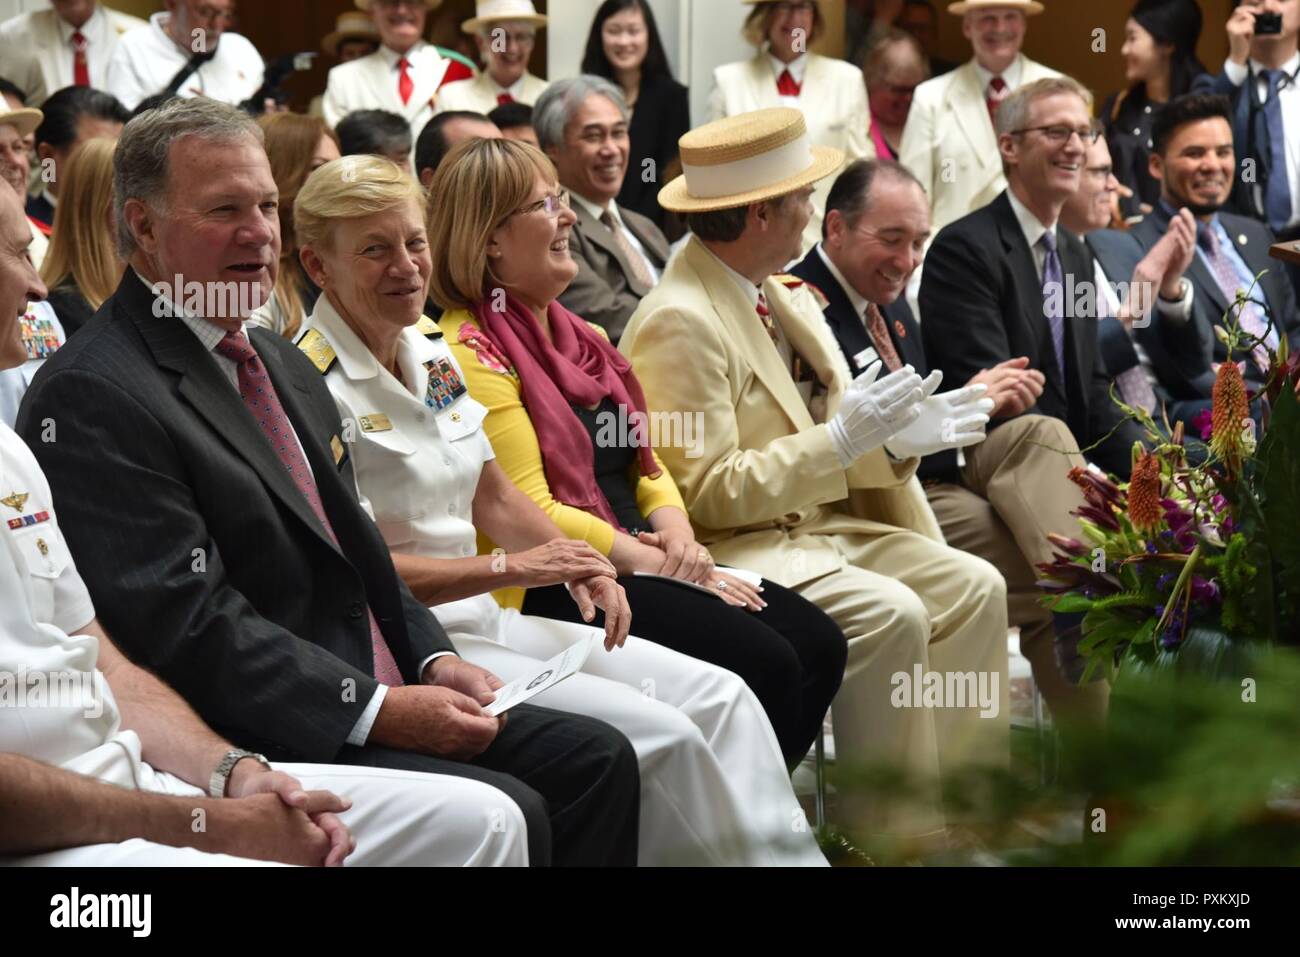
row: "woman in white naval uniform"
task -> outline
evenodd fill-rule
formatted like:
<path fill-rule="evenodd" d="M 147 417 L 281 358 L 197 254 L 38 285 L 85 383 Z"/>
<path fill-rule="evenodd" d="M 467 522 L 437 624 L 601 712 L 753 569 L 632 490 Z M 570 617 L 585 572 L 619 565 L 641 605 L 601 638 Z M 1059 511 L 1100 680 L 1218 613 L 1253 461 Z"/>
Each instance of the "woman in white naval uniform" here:
<path fill-rule="evenodd" d="M 841 60 L 809 52 L 809 47 L 824 30 L 824 22 L 816 0 L 789 2 L 769 0 L 741 0 L 753 7 L 744 24 L 744 37 L 759 48 L 752 58 L 719 66 L 714 72 L 714 86 L 709 99 L 709 121 L 771 107 L 793 107 L 803 112 L 813 144 L 838 149 L 846 154 L 846 162 L 876 156 L 870 137 L 871 119 L 864 78 L 859 67 Z M 814 215 L 804 233 L 804 251 L 820 241 L 825 201 L 834 177 L 826 177 L 813 193 Z"/>
<path fill-rule="evenodd" d="M 361 495 L 393 552 L 396 567 L 416 595 L 428 602 L 464 657 L 510 681 L 593 632 L 584 626 L 527 616 L 500 607 L 488 592 L 509 585 L 569 582 L 576 591 L 600 581 L 607 613 L 607 648 L 593 650 L 581 672 L 538 696 L 539 705 L 601 717 L 626 734 L 639 754 L 641 777 L 641 864 L 825 864 L 790 786 L 781 751 L 761 706 L 743 682 L 732 673 L 631 636 L 623 643 L 609 605 L 624 602 L 606 559 L 584 543 L 567 542 L 543 512 L 504 475 L 481 426 L 487 410 L 468 395 L 459 366 L 435 325 L 421 316 L 431 266 L 419 188 L 403 171 L 378 157 L 350 157 L 323 166 L 309 177 L 294 207 L 303 265 L 323 291 L 298 343 L 321 371 L 339 407 Z M 518 553 L 477 556 L 476 525 Z"/>

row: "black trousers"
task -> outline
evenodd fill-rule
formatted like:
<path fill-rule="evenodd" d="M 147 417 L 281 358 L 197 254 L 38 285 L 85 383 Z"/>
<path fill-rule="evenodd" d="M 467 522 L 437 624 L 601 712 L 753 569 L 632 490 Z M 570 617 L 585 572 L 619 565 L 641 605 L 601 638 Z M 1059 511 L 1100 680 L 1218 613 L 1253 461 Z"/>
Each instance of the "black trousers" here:
<path fill-rule="evenodd" d="M 769 606 L 757 613 L 735 607 L 683 584 L 625 575 L 617 579 L 626 591 L 633 615 L 631 634 L 732 671 L 744 680 L 762 703 L 789 767 L 802 759 L 820 731 L 823 718 L 842 680 L 847 656 L 846 638 L 832 619 L 810 602 L 778 584 L 764 580 L 762 593 Z M 562 585 L 528 589 L 523 608 L 524 614 L 582 623 L 577 606 Z M 603 626 L 603 615 L 598 610 L 595 626 Z"/>
<path fill-rule="evenodd" d="M 504 791 L 520 808 L 526 820 L 530 864 L 537 866 L 633 866 L 637 865 L 640 785 L 637 757 L 630 742 L 615 728 L 597 719 L 524 704 L 509 710 L 505 726 L 485 752 L 468 763 L 406 751 L 370 746 L 346 746 L 337 757 L 339 763 L 451 775 L 480 781 Z"/>

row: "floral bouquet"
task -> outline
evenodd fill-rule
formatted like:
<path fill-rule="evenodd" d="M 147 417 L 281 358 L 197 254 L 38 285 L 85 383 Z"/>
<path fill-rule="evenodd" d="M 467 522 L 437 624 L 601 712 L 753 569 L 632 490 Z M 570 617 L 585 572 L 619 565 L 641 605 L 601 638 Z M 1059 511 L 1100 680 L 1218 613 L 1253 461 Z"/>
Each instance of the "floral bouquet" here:
<path fill-rule="evenodd" d="M 1241 675 L 1259 648 L 1300 641 L 1300 356 L 1289 356 L 1284 332 L 1275 351 L 1234 321 L 1249 293 L 1241 294 L 1215 333 L 1227 345 L 1229 359 L 1217 369 L 1212 408 L 1197 423 L 1207 447 L 1188 449 L 1181 424 L 1161 430 L 1146 411 L 1123 406 L 1148 431 L 1148 449 L 1136 444 L 1131 481 L 1119 485 L 1092 469 L 1072 468 L 1069 478 L 1082 488 L 1086 502 L 1074 512 L 1080 519 L 1083 539 L 1049 536 L 1057 551 L 1052 562 L 1039 565 L 1046 603 L 1055 612 L 1083 614 L 1079 652 L 1086 660 L 1085 680 L 1098 673 L 1114 679 L 1117 669 L 1188 668 L 1214 675 Z M 1249 350 L 1269 373 L 1261 395 L 1249 394 L 1235 356 Z M 1258 435 L 1250 404 L 1258 398 L 1261 424 Z"/>

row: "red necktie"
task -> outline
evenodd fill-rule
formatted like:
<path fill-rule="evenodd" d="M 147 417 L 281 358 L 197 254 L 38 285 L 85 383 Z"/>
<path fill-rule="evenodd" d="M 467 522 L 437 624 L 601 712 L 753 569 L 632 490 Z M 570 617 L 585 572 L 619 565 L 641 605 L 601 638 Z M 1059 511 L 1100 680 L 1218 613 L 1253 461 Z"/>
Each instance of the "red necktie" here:
<path fill-rule="evenodd" d="M 401 58 L 398 62 L 400 73 L 398 85 L 398 92 L 404 106 L 408 104 L 413 92 L 414 84 L 409 72 L 410 62 L 405 58 Z"/>
<path fill-rule="evenodd" d="M 78 30 L 71 35 L 71 42 L 74 53 L 74 86 L 90 87 L 91 83 L 86 53 L 88 42 L 85 36 Z"/>
<path fill-rule="evenodd" d="M 999 76 L 994 76 L 989 84 L 989 91 L 986 101 L 990 118 L 996 128 L 995 116 L 997 108 L 1006 96 L 1008 92 L 1007 83 Z"/>
<path fill-rule="evenodd" d="M 242 333 L 229 332 L 215 348 L 218 353 L 237 363 L 239 393 L 245 405 L 270 443 L 283 465 L 334 543 L 339 544 L 323 507 L 317 486 L 292 427 L 268 374 L 248 340 Z M 400 686 L 404 683 L 400 671 L 372 612 L 367 608 L 373 655 L 374 677 L 387 686 Z"/>
<path fill-rule="evenodd" d="M 801 90 L 801 84 L 795 81 L 789 69 L 784 69 L 777 80 L 777 85 L 778 93 L 783 96 L 799 97 Z"/>
<path fill-rule="evenodd" d="M 515 101 L 511 94 L 507 93 L 502 93 L 497 95 L 497 102 L 498 106 L 514 103 Z"/>

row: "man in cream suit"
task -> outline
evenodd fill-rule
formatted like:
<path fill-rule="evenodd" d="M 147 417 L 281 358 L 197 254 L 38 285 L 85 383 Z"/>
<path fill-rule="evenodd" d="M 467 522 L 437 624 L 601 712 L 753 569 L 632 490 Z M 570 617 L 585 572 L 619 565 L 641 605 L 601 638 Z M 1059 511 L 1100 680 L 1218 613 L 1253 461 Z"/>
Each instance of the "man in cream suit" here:
<path fill-rule="evenodd" d="M 1045 7 L 1036 0 L 966 0 L 948 5 L 949 12 L 962 16 L 962 34 L 973 43 L 974 58 L 950 73 L 933 78 L 917 87 L 900 146 L 899 160 L 922 182 L 930 198 L 932 229 L 936 235 L 945 225 L 988 204 L 1007 187 L 990 114 L 1003 99 L 1021 85 L 1060 74 L 1023 56 L 1020 52 L 1027 26 L 1027 17 L 1041 13 Z"/>
<path fill-rule="evenodd" d="M 848 665 L 833 709 L 838 762 L 858 771 L 880 761 L 905 774 L 914 788 L 903 800 L 864 795 L 856 777 L 844 798 L 844 824 L 857 838 L 901 840 L 917 852 L 944 846 L 948 833 L 938 790 L 944 776 L 972 763 L 1006 763 L 1008 742 L 1006 590 L 1002 577 L 989 563 L 947 547 L 914 473 L 920 456 L 980 442 L 990 406 L 982 385 L 932 396 L 941 376 L 922 380 L 907 366 L 876 382 L 877 365 L 854 381 L 810 291 L 794 278 L 772 275 L 795 256 L 810 213 L 811 184 L 839 168 L 843 154 L 811 145 L 801 112 L 778 108 L 721 120 L 688 133 L 679 141 L 685 173 L 658 194 L 663 208 L 686 213 L 694 234 L 638 308 L 622 339 L 653 412 L 697 417 L 704 452 L 661 445 L 659 451 L 676 479 L 698 534 L 721 563 L 748 568 L 799 592 L 833 617 L 849 639 Z M 922 706 L 910 687 L 931 672 L 947 681 L 959 673 L 984 686 L 982 709 L 972 696 Z"/>
<path fill-rule="evenodd" d="M 532 120 L 542 149 L 555 163 L 561 185 L 571 192 L 570 205 L 577 218 L 569 237 L 569 252 L 579 268 L 578 276 L 560 296 L 560 301 L 577 315 L 604 328 L 616 344 L 637 305 L 656 283 L 669 257 L 669 244 L 653 221 L 615 203 L 629 168 L 629 115 L 621 90 L 601 77 L 584 75 L 554 82 L 537 102 Z"/>
<path fill-rule="evenodd" d="M 547 86 L 547 82 L 526 71 L 534 47 L 537 30 L 546 25 L 547 17 L 537 13 L 531 0 L 480 0 L 476 5 L 476 16 L 462 23 L 463 32 L 474 36 L 484 68 L 476 78 L 449 85 L 441 93 L 435 111 L 464 111 L 488 114 L 498 106 L 514 102 L 532 106 Z"/>
<path fill-rule="evenodd" d="M 20 14 L 0 24 L 0 62 L 4 76 L 28 92 L 28 106 L 38 106 L 53 93 L 67 86 L 79 85 L 105 89 L 109 60 L 119 38 L 129 30 L 146 25 L 144 21 L 108 8 L 94 0 L 51 0 L 51 9 Z"/>
<path fill-rule="evenodd" d="M 850 160 L 876 156 L 869 135 L 871 121 L 864 80 L 860 69 L 844 61 L 807 52 L 823 31 L 824 22 L 815 1 L 801 4 L 777 3 L 766 0 L 741 0 L 754 8 L 745 22 L 744 36 L 759 48 L 753 58 L 720 66 L 714 72 L 714 88 L 709 98 L 708 119 L 714 120 L 762 109 L 783 106 L 802 110 L 813 144 L 840 150 Z M 822 216 L 829 179 L 816 186 L 813 196 L 814 213 L 805 231 L 800 254 L 820 241 Z"/>
<path fill-rule="evenodd" d="M 355 0 L 357 7 L 372 14 L 381 41 L 380 48 L 373 54 L 333 67 L 329 73 L 322 107 L 325 120 L 333 128 L 350 112 L 363 109 L 381 109 L 400 114 L 411 124 L 413 142 L 433 115 L 442 87 L 446 84 L 473 76 L 473 72 L 460 61 L 444 57 L 435 47 L 423 41 L 428 11 L 441 5 L 442 0 Z"/>

